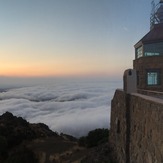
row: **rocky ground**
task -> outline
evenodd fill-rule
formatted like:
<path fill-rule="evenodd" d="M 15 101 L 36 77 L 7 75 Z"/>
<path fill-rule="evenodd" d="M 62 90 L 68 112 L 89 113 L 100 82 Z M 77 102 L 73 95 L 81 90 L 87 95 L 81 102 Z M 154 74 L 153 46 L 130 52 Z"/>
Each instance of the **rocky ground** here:
<path fill-rule="evenodd" d="M 11 113 L 7 112 L 0 116 L 0 163 L 113 163 L 110 158 L 110 152 L 108 143 L 103 143 L 95 147 L 87 148 L 87 146 L 82 147 L 78 140 L 68 135 L 62 134 L 60 135 L 50 130 L 46 125 L 41 123 L 35 124 L 31 124 L 22 118 L 14 116 Z"/>

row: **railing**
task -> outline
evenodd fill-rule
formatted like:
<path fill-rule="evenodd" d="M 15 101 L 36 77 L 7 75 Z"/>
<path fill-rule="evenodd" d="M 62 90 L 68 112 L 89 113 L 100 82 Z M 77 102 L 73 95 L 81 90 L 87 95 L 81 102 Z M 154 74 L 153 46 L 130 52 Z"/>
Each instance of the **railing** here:
<path fill-rule="evenodd" d="M 138 89 L 137 92 L 141 94 L 150 96 L 158 98 L 162 98 L 163 100 L 163 92 L 156 91 L 152 91 L 148 90 Z"/>

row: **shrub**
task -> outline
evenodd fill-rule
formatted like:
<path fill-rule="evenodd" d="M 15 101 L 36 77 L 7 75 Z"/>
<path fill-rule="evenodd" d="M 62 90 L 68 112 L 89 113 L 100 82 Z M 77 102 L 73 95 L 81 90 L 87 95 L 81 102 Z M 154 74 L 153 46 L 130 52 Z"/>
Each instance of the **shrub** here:
<path fill-rule="evenodd" d="M 107 129 L 96 129 L 94 130 L 89 132 L 87 136 L 85 137 L 83 137 L 79 138 L 79 145 L 88 147 L 92 147 L 97 146 L 104 143 L 108 142 L 109 132 L 109 130 Z"/>

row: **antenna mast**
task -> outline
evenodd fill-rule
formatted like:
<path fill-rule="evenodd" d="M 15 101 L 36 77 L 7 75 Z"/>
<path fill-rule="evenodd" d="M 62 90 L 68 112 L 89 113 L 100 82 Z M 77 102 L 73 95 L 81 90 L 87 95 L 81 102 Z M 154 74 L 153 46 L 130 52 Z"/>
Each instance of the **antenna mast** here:
<path fill-rule="evenodd" d="M 152 0 L 151 4 L 152 8 L 150 18 L 150 29 L 152 29 L 155 23 L 155 4 L 154 0 Z"/>
<path fill-rule="evenodd" d="M 163 23 L 163 0 L 159 0 L 161 1 L 156 5 L 154 1 L 155 0 L 152 0 L 151 4 L 152 8 L 150 18 L 150 29 L 152 29 L 155 24 L 158 24 Z"/>

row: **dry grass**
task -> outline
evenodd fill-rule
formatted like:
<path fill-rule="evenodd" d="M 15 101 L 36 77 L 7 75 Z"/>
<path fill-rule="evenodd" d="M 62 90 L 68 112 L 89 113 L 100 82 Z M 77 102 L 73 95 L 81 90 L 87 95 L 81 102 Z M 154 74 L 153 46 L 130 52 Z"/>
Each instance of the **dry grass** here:
<path fill-rule="evenodd" d="M 51 138 L 37 139 L 31 142 L 27 145 L 36 155 L 39 160 L 39 163 L 80 163 L 81 159 L 83 159 L 87 152 L 87 149 L 82 147 L 79 147 L 77 143 L 76 142 L 72 142 L 68 140 L 63 139 L 54 137 L 49 137 Z"/>

